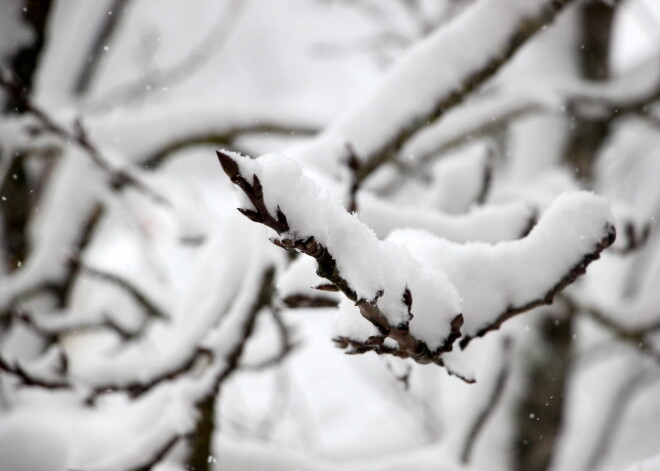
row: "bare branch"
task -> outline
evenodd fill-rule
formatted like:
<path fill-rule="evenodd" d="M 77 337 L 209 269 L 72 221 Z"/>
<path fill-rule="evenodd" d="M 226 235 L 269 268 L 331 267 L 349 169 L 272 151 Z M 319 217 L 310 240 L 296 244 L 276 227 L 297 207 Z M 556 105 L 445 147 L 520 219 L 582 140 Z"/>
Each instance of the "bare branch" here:
<path fill-rule="evenodd" d="M 145 463 L 129 469 L 126 471 L 149 471 L 153 469 L 155 465 L 162 461 L 179 442 L 179 441 L 187 437 L 185 436 L 174 436 L 167 442 L 155 453 L 153 457 L 147 459 Z"/>
<path fill-rule="evenodd" d="M 144 329 L 140 328 L 134 331 L 129 330 L 121 326 L 114 319 L 104 314 L 101 319 L 88 321 L 76 320 L 72 322 L 59 322 L 54 325 L 50 325 L 32 314 L 25 312 L 14 312 L 13 317 L 17 318 L 33 331 L 42 337 L 50 341 L 55 341 L 57 336 L 87 331 L 102 329 L 107 329 L 113 331 L 124 341 L 133 341 L 143 333 Z"/>
<path fill-rule="evenodd" d="M 322 308 L 337 307 L 337 301 L 331 298 L 322 296 L 311 296 L 304 294 L 292 294 L 280 299 L 288 309 L 309 308 Z"/>
<path fill-rule="evenodd" d="M 350 172 L 349 201 L 347 209 L 350 212 L 357 212 L 357 193 L 360 186 L 360 182 L 358 177 L 361 165 L 361 162 L 357 155 L 353 146 L 349 142 L 347 145 L 348 156 L 346 160 L 346 164 Z"/>

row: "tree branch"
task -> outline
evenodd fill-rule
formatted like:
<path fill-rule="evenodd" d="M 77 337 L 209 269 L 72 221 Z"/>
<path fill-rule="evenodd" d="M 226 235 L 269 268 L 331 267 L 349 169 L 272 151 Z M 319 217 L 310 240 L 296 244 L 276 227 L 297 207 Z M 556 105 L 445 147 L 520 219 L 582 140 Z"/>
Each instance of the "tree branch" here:
<path fill-rule="evenodd" d="M 489 332 L 499 329 L 504 322 L 517 315 L 523 313 L 539 306 L 552 304 L 555 297 L 565 288 L 574 282 L 577 278 L 585 273 L 589 264 L 600 257 L 600 253 L 612 244 L 616 237 L 616 232 L 613 225 L 605 229 L 605 235 L 598 243 L 591 253 L 585 254 L 582 259 L 575 265 L 548 291 L 541 297 L 533 300 L 520 306 L 512 306 L 500 314 L 493 323 L 486 326 L 478 330 L 474 335 L 463 337 L 460 343 L 461 348 L 465 348 L 474 338 L 483 336 Z"/>
<path fill-rule="evenodd" d="M 493 44 L 477 44 L 476 48 L 480 47 L 489 52 L 483 62 L 460 71 L 460 80 L 450 86 L 438 90 L 434 105 L 428 110 L 419 110 L 405 121 L 401 121 L 395 131 L 384 137 L 378 147 L 369 151 L 359 173 L 359 180 L 366 178 L 381 165 L 396 155 L 406 142 L 424 126 L 440 118 L 450 109 L 463 102 L 465 98 L 499 71 L 522 46 L 542 28 L 553 20 L 560 11 L 574 0 L 553 0 L 541 2 L 542 6 L 533 14 L 520 16 L 506 39 L 498 40 L 497 46 L 500 50 L 493 54 Z M 490 5 L 483 1 L 475 9 L 482 7 L 479 13 L 486 14 L 488 7 L 501 8 L 501 5 Z M 447 39 L 451 35 L 443 36 L 438 34 L 438 38 Z M 478 25 L 476 14 L 471 17 Z M 444 67 L 452 67 L 452 63 L 445 63 Z M 438 62 L 442 62 L 443 57 L 437 57 Z M 442 45 L 446 48 L 446 41 Z"/>
<path fill-rule="evenodd" d="M 23 105 L 24 109 L 35 117 L 40 122 L 40 127 L 31 129 L 31 133 L 47 132 L 62 139 L 66 142 L 72 142 L 79 146 L 90 158 L 97 167 L 107 174 L 112 189 L 119 189 L 125 186 L 130 186 L 160 204 L 171 205 L 167 199 L 152 189 L 145 183 L 126 169 L 116 168 L 99 150 L 90 140 L 80 120 L 75 120 L 73 132 L 60 125 L 45 111 L 31 101 L 19 84 L 7 79 L 0 72 L 0 86 L 4 88 Z"/>
<path fill-rule="evenodd" d="M 431 351 L 424 342 L 417 339 L 410 333 L 407 323 L 395 326 L 391 325 L 378 306 L 378 298 L 384 293 L 380 292 L 373 300 L 359 299 L 356 293 L 339 271 L 335 260 L 330 252 L 313 237 L 299 238 L 291 237 L 290 228 L 285 214 L 278 208 L 275 216 L 270 213 L 265 203 L 262 184 L 256 174 L 251 184 L 243 176 L 237 163 L 232 157 L 222 152 L 217 152 L 221 166 L 230 180 L 242 190 L 255 208 L 254 210 L 238 208 L 240 212 L 251 220 L 267 226 L 284 237 L 279 240 L 271 240 L 277 245 L 289 251 L 298 251 L 316 259 L 318 267 L 317 274 L 331 282 L 350 300 L 355 303 L 363 317 L 377 328 L 379 335 L 370 340 L 377 345 L 381 345 L 387 337 L 398 343 L 397 355 L 411 358 L 422 364 L 433 363 L 442 364 L 440 356 L 447 351 L 451 351 L 453 344 L 461 335 L 460 328 L 464 321 L 460 313 L 451 322 L 451 332 L 438 349 Z M 412 295 L 408 289 L 401 295 L 409 310 L 412 304 Z M 392 353 L 388 347 L 378 350 L 384 353 Z"/>

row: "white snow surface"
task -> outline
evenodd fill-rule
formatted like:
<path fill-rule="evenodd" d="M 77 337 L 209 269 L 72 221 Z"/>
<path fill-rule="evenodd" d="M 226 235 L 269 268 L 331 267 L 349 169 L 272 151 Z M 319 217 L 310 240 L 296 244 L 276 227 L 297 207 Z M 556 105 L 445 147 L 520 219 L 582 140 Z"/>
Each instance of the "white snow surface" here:
<path fill-rule="evenodd" d="M 300 166 L 295 162 L 283 156 L 275 154 L 265 155 L 253 161 L 232 152 L 233 158 L 238 162 L 243 176 L 251 183 L 254 174 L 259 177 L 264 189 L 264 198 L 270 212 L 274 215 L 279 207 L 286 216 L 290 229 L 289 233 L 281 236 L 303 239 L 312 236 L 330 252 L 337 264 L 338 271 L 355 292 L 358 299 L 373 301 L 377 299 L 378 305 L 392 326 L 409 322 L 410 317 L 402 296 L 407 288 L 412 292 L 414 317 L 410 324 L 410 332 L 428 345 L 432 349 L 439 347 L 450 332 L 450 322 L 460 311 L 458 293 L 441 269 L 420 264 L 403 245 L 395 242 L 379 240 L 375 233 L 354 214 L 349 214 L 338 199 L 303 174 Z M 243 197 L 244 205 L 250 208 L 250 203 Z"/>
<path fill-rule="evenodd" d="M 430 115 L 437 103 L 457 91 L 457 86 L 491 59 L 497 57 L 506 46 L 524 19 L 535 15 L 552 4 L 551 0 L 510 0 L 503 9 L 500 0 L 484 0 L 475 3 L 444 28 L 440 28 L 425 38 L 415 43 L 389 71 L 370 95 L 321 134 L 318 139 L 299 149 L 294 157 L 307 160 L 312 164 L 320 165 L 331 173 L 337 168 L 336 161 L 344 156 L 346 143 L 353 145 L 358 156 L 368 156 L 380 149 L 387 141 L 389 136 L 396 136 L 400 130 Z M 461 44 L 460 48 L 446 47 L 451 44 Z M 437 64 L 451 65 L 446 67 Z"/>
<path fill-rule="evenodd" d="M 449 213 L 457 214 L 467 211 L 471 205 L 475 203 L 485 189 L 486 180 L 494 157 L 494 149 L 489 143 L 479 142 L 451 154 L 439 160 L 431 169 L 433 182 L 425 199 L 425 205 L 437 208 Z"/>
<path fill-rule="evenodd" d="M 465 322 L 462 330 L 464 335 L 474 335 L 482 328 L 492 323 L 509 308 L 521 307 L 535 300 L 542 299 L 587 254 L 593 253 L 597 245 L 605 236 L 613 222 L 608 201 L 589 192 L 576 192 L 561 195 L 551 206 L 526 238 L 516 241 L 507 241 L 492 245 L 480 243 L 459 244 L 437 238 L 427 232 L 411 229 L 394 231 L 388 239 L 405 245 L 421 263 L 440 268 L 445 271 L 461 295 Z"/>
<path fill-rule="evenodd" d="M 524 202 L 515 202 L 475 207 L 463 214 L 450 214 L 430 208 L 392 203 L 363 191 L 358 196 L 358 205 L 359 217 L 374 230 L 380 238 L 384 238 L 393 231 L 400 228 L 415 228 L 427 230 L 439 237 L 458 242 L 467 242 L 476 241 L 493 243 L 505 240 L 519 239 L 528 227 L 534 216 L 534 207 Z"/>

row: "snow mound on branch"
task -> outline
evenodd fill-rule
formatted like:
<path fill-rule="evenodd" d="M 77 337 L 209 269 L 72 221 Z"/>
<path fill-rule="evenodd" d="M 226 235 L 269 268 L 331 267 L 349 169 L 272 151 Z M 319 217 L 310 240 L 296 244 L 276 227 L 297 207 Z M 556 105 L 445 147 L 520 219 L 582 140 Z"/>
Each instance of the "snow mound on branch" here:
<path fill-rule="evenodd" d="M 446 275 L 438 268 L 421 265 L 401 243 L 379 240 L 375 233 L 354 214 L 348 213 L 338 199 L 304 175 L 300 166 L 289 158 L 272 154 L 251 160 L 232 154 L 240 166 L 240 174 L 250 182 L 256 174 L 264 189 L 264 199 L 270 214 L 277 214 L 279 208 L 286 217 L 290 231 L 280 237 L 303 240 L 311 236 L 326 248 L 336 262 L 339 273 L 348 283 L 358 299 L 369 301 L 376 301 L 391 326 L 406 324 L 410 321 L 410 332 L 433 350 L 441 346 L 450 333 L 452 320 L 461 312 L 458 293 Z M 411 322 L 409 308 L 403 299 L 407 288 L 412 292 L 414 317 Z M 243 197 L 243 208 L 252 209 L 251 203 Z"/>
<path fill-rule="evenodd" d="M 475 207 L 465 214 L 448 214 L 434 209 L 417 206 L 396 204 L 379 198 L 366 192 L 361 192 L 358 197 L 359 217 L 372 228 L 380 238 L 384 238 L 395 229 L 408 228 L 424 229 L 439 237 L 458 242 L 487 242 L 492 243 L 520 238 L 529 227 L 535 212 L 532 206 L 523 202 L 512 202 L 501 204 Z"/>
<path fill-rule="evenodd" d="M 266 155 L 254 161 L 235 155 L 241 176 L 258 188 L 261 181 L 264 202 L 271 215 L 282 214 L 286 216 L 288 231 L 279 235 L 281 240 L 294 239 L 300 244 L 312 237 L 328 251 L 335 261 L 338 274 L 349 286 L 348 297 L 354 301 L 375 303 L 391 327 L 408 326 L 411 335 L 433 350 L 439 348 L 450 333 L 451 321 L 460 313 L 464 315 L 463 346 L 472 338 L 495 328 L 512 316 L 540 305 L 550 303 L 556 294 L 585 272 L 586 268 L 614 239 L 614 227 L 609 202 L 587 191 L 561 194 L 545 212 L 539 222 L 525 239 L 488 244 L 481 242 L 455 243 L 420 229 L 403 229 L 394 231 L 383 241 L 355 215 L 347 212 L 339 200 L 304 174 L 299 164 L 280 155 Z M 358 309 L 354 307 L 357 326 L 342 317 L 338 325 L 353 340 L 363 340 L 374 333 L 357 314 Z M 243 198 L 245 209 L 253 209 L 250 201 Z M 341 310 L 344 315 L 351 306 L 343 305 Z"/>
<path fill-rule="evenodd" d="M 463 313 L 465 320 L 462 331 L 464 336 L 475 336 L 481 329 L 498 321 L 503 314 L 517 310 L 536 302 L 549 301 L 558 286 L 569 278 L 574 278 L 573 272 L 584 262 L 584 266 L 608 243 L 613 226 L 613 220 L 608 201 L 587 191 L 561 194 L 543 215 L 538 223 L 526 238 L 515 241 L 506 241 L 492 245 L 478 242 L 459 244 L 438 238 L 425 231 L 409 229 L 394 231 L 388 239 L 405 245 L 422 264 L 442 268 L 458 290 L 463 300 Z"/>

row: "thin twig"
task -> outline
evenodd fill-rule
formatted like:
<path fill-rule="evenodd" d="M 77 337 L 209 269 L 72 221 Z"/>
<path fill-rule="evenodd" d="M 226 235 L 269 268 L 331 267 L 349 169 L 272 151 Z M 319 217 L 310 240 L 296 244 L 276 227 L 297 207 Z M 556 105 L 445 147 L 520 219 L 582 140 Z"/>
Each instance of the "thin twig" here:
<path fill-rule="evenodd" d="M 62 139 L 66 142 L 72 142 L 79 146 L 89 157 L 96 166 L 107 174 L 111 187 L 117 190 L 126 186 L 133 188 L 160 204 L 171 206 L 170 202 L 163 196 L 152 189 L 144 182 L 125 169 L 117 168 L 108 160 L 90 140 L 80 119 L 75 121 L 73 131 L 67 129 L 59 124 L 44 110 L 32 102 L 18 83 L 7 79 L 0 72 L 0 86 L 6 89 L 17 101 L 21 103 L 26 111 L 34 116 L 40 122 L 40 127 L 30 130 L 35 133 L 46 131 Z"/>
<path fill-rule="evenodd" d="M 170 381 L 175 379 L 194 370 L 200 362 L 204 359 L 209 363 L 213 360 L 214 355 L 212 351 L 208 349 L 200 347 L 196 347 L 189 355 L 180 362 L 148 380 L 142 381 L 136 381 L 124 384 L 109 383 L 95 386 L 86 398 L 84 402 L 88 405 L 94 405 L 100 396 L 110 393 L 121 392 L 125 392 L 134 398 L 139 397 L 165 381 Z"/>
<path fill-rule="evenodd" d="M 17 378 L 23 386 L 38 387 L 50 390 L 72 389 L 72 385 L 68 382 L 63 380 L 52 380 L 44 378 L 40 378 L 28 372 L 16 361 L 12 364 L 0 356 L 0 370 L 1 370 Z"/>

